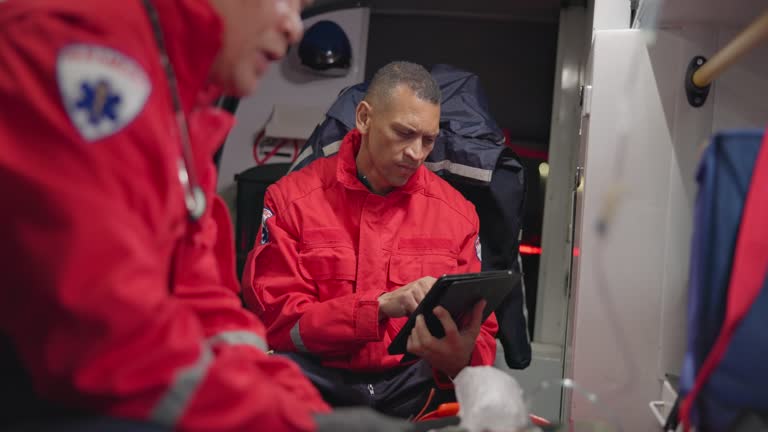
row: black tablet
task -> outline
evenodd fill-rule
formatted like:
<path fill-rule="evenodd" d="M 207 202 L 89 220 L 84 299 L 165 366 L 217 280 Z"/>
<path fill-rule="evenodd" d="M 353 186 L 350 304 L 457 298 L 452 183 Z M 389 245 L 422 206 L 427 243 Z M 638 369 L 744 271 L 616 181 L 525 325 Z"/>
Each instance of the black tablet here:
<path fill-rule="evenodd" d="M 438 338 L 442 338 L 445 333 L 442 325 L 432 311 L 437 306 L 442 306 L 450 313 L 454 321 L 459 325 L 466 314 L 470 314 L 475 304 L 482 299 L 486 300 L 486 305 L 483 315 L 484 322 L 489 316 L 520 281 L 520 273 L 510 270 L 462 274 L 445 275 L 438 279 L 388 347 L 388 351 L 391 355 L 405 354 L 401 362 L 413 361 L 418 357 L 406 352 L 407 341 L 415 325 L 416 317 L 420 314 L 424 315 L 425 322 L 431 334 Z"/>

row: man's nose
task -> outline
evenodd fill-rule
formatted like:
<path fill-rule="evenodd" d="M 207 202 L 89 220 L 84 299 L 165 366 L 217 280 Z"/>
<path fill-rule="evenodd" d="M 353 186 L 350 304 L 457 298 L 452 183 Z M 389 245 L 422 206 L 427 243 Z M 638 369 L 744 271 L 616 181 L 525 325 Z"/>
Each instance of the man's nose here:
<path fill-rule="evenodd" d="M 276 5 L 278 11 L 281 29 L 290 45 L 296 43 L 301 39 L 303 32 L 303 23 L 300 14 L 302 6 L 302 2 L 299 0 L 277 0 Z"/>
<path fill-rule="evenodd" d="M 423 158 L 424 148 L 421 141 L 421 137 L 416 137 L 418 138 L 413 139 L 405 149 L 405 153 L 407 157 L 415 162 L 420 162 Z"/>

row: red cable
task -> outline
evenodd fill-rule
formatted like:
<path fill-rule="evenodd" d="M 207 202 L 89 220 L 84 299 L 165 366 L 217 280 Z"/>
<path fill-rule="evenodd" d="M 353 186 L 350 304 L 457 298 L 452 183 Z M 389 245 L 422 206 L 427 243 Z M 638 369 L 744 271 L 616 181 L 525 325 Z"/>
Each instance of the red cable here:
<path fill-rule="evenodd" d="M 419 413 L 415 416 L 414 421 L 414 422 L 419 421 L 422 415 L 426 410 L 430 404 L 435 394 L 435 390 L 433 387 L 430 391 L 429 395 L 425 404 Z"/>

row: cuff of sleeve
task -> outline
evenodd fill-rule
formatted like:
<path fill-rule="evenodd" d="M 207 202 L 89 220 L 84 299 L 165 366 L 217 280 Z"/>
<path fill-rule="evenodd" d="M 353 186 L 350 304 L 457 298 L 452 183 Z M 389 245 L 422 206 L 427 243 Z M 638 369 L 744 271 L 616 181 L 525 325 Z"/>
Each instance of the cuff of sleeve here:
<path fill-rule="evenodd" d="M 378 297 L 387 292 L 374 290 L 362 293 L 355 303 L 353 315 L 355 330 L 355 336 L 361 340 L 366 342 L 373 341 L 378 341 L 382 339 L 386 325 L 386 320 L 382 322 L 379 321 L 379 306 Z"/>

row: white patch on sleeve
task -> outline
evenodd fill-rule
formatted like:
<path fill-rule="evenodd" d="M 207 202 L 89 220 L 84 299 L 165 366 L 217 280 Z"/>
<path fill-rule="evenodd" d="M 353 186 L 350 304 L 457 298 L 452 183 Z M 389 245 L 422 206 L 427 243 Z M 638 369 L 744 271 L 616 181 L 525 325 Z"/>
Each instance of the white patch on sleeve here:
<path fill-rule="evenodd" d="M 58 86 L 66 110 L 74 126 L 88 143 L 101 139 L 116 133 L 131 122 L 143 109 L 151 92 L 151 83 L 145 71 L 135 60 L 113 49 L 98 45 L 80 44 L 72 44 L 63 48 L 58 54 L 56 68 Z"/>
<path fill-rule="evenodd" d="M 481 251 L 481 244 L 480 240 L 479 235 L 477 235 L 475 241 L 475 245 L 476 255 L 479 261 L 482 262 Z"/>
<path fill-rule="evenodd" d="M 264 206 L 262 217 L 261 235 L 260 244 L 263 245 L 267 244 L 270 240 L 270 235 L 268 229 L 267 222 L 270 218 L 274 216 L 273 212 L 268 208 Z"/>

